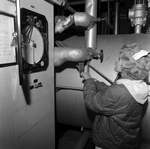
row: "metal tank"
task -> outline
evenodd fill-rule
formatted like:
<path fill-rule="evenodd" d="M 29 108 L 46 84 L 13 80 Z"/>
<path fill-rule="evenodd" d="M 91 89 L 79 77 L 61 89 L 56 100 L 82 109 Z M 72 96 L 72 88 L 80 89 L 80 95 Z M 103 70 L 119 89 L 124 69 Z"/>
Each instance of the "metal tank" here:
<path fill-rule="evenodd" d="M 85 108 L 82 89 L 83 87 L 82 79 L 79 74 L 77 66 L 78 62 L 68 62 L 70 61 L 66 62 L 62 65 L 58 67 L 55 67 L 56 75 L 56 110 L 57 122 L 60 123 L 87 128 L 91 128 L 93 119 L 94 117 L 94 113 Z M 103 49 L 103 63 L 99 60 L 94 60 L 96 59 L 91 60 L 90 65 L 91 66 L 89 70 L 91 76 L 101 81 L 103 81 L 107 84 L 109 84 L 114 81 L 117 75 L 117 74 L 114 70 L 114 64 L 118 57 L 119 50 L 120 50 L 125 43 L 129 43 L 136 42 L 140 43 L 145 50 L 150 51 L 150 35 L 148 34 L 130 34 L 128 35 L 99 35 L 97 38 L 97 52 L 99 52 Z M 83 48 L 85 45 L 85 37 L 77 37 L 75 36 L 63 41 L 63 42 L 66 46 L 73 47 Z M 150 121 L 148 118 L 148 113 L 150 113 L 150 108 L 147 108 L 147 109 L 143 122 L 143 134 L 148 136 L 149 139 L 150 137 L 150 136 L 147 132 L 147 130 L 145 130 L 150 123 Z M 85 71 L 87 66 L 85 61 Z"/>

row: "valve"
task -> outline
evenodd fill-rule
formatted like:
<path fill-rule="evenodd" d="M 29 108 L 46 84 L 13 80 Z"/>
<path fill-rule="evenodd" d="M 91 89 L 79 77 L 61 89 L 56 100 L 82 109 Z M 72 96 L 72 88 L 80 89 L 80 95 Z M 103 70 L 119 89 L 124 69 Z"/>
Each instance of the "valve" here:
<path fill-rule="evenodd" d="M 132 9 L 129 9 L 129 15 L 128 13 L 129 18 L 131 21 L 131 26 L 135 26 L 135 33 L 141 33 L 141 27 L 144 26 L 145 26 L 146 22 L 146 14 L 147 16 L 146 12 L 147 14 L 146 10 L 146 6 L 143 1 L 143 3 L 136 2 L 138 3 L 135 2 L 134 7 L 133 5 Z"/>
<path fill-rule="evenodd" d="M 103 62 L 103 56 L 104 58 L 103 50 L 101 49 L 99 54 L 99 58 L 101 63 Z"/>
<path fill-rule="evenodd" d="M 100 63 L 104 62 L 103 61 L 104 53 L 103 55 L 103 50 L 101 49 L 99 53 L 97 52 L 96 56 L 93 58 L 98 59 L 100 59 Z"/>

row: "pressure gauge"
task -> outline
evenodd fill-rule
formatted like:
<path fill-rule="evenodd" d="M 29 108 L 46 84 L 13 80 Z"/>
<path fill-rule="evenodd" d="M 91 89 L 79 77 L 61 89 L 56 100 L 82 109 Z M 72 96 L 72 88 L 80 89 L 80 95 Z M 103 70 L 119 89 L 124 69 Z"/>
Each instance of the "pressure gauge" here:
<path fill-rule="evenodd" d="M 42 15 L 31 11 L 24 8 L 22 8 L 21 12 L 21 16 L 22 20 L 21 23 L 22 33 L 22 51 L 23 65 L 23 69 L 24 73 L 29 73 L 46 70 L 46 69 L 48 66 L 48 26 L 46 18 Z"/>

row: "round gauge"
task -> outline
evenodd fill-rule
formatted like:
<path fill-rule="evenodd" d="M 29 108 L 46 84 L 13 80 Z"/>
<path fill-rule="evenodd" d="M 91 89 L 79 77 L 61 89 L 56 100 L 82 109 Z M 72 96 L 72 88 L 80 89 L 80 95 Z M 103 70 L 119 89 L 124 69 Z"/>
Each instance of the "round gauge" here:
<path fill-rule="evenodd" d="M 21 45 L 22 43 L 22 62 L 23 72 L 26 73 L 32 73 L 46 70 L 49 64 L 48 47 L 48 23 L 46 17 L 43 15 L 32 11 L 24 8 L 22 8 L 21 11 L 21 25 L 22 31 L 21 29 L 22 40 Z"/>
<path fill-rule="evenodd" d="M 30 64 L 34 64 L 38 63 L 41 59 L 43 55 L 44 49 L 44 43 L 43 38 L 40 32 L 36 27 L 29 25 L 25 27 L 22 32 L 23 36 L 23 40 L 22 55 L 25 61 Z"/>

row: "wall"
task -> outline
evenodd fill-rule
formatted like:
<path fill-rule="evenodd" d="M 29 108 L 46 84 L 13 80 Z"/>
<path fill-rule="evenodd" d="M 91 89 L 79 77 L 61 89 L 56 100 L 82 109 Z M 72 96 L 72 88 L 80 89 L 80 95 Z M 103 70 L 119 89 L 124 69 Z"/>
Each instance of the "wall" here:
<path fill-rule="evenodd" d="M 55 149 L 55 128 L 54 105 L 54 75 L 53 52 L 53 6 L 45 1 L 29 0 L 21 0 L 20 2 L 21 6 L 31 10 L 42 14 L 46 16 L 48 23 L 49 33 L 49 65 L 46 71 L 43 71 L 24 75 L 23 86 L 19 86 L 18 64 L 12 66 L 6 67 L 0 67 L 0 97 L 0 149 L 49 149 L 47 148 Z M 16 11 L 15 4 L 9 1 L 5 0 L 0 0 L 0 10 L 16 15 Z M 38 82 L 42 83 L 42 87 L 31 89 L 30 90 L 30 86 L 36 86 L 36 83 L 40 83 Z M 2 41 L 0 37 L 0 42 Z"/>

